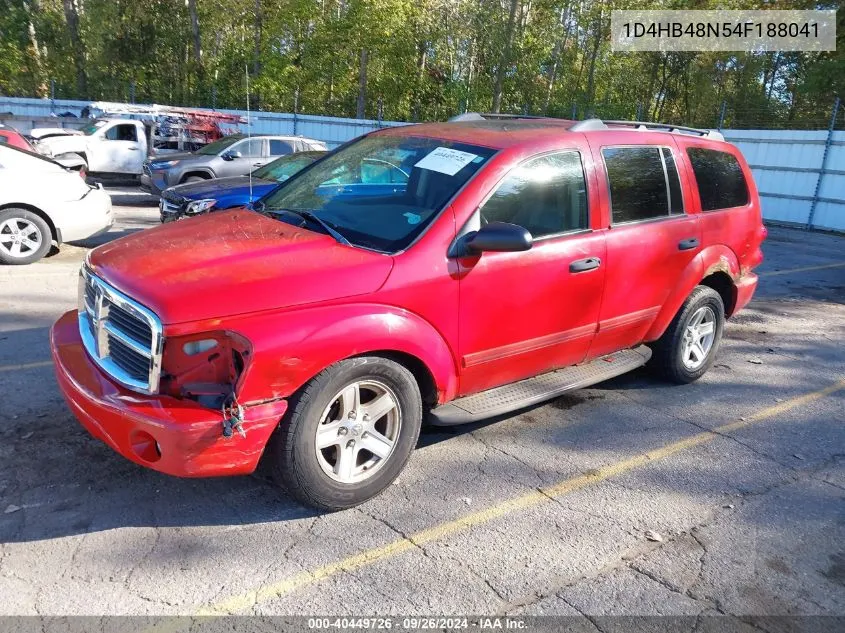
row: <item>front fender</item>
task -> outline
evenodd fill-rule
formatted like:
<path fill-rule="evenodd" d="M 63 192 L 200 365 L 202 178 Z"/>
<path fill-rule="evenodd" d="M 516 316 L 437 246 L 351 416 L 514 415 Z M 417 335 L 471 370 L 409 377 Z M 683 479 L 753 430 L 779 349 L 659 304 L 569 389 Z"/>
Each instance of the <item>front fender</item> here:
<path fill-rule="evenodd" d="M 716 272 L 725 272 L 735 283 L 741 274 L 737 256 L 731 249 L 723 245 L 713 245 L 703 249 L 687 265 L 674 289 L 665 302 L 645 337 L 645 342 L 650 342 L 658 339 L 665 331 L 693 289 L 706 277 Z"/>
<path fill-rule="evenodd" d="M 398 352 L 411 355 L 422 361 L 432 375 L 441 402 L 454 397 L 457 387 L 457 373 L 454 357 L 448 344 L 434 327 L 416 314 L 397 307 L 378 304 L 344 304 L 292 310 L 218 321 L 215 328 L 235 331 L 246 337 L 252 344 L 251 357 L 239 384 L 239 400 L 244 403 L 288 397 L 325 368 L 343 359 L 372 352 Z"/>

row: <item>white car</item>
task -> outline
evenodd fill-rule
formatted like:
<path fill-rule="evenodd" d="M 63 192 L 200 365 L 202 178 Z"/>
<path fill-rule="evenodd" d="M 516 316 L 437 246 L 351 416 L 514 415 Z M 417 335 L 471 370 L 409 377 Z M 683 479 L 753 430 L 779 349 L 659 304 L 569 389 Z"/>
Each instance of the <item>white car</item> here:
<path fill-rule="evenodd" d="M 29 264 L 42 258 L 49 250 L 52 242 L 57 244 L 89 238 L 107 231 L 113 224 L 111 199 L 102 188 L 89 186 L 79 174 L 44 156 L 0 144 L 0 264 Z"/>

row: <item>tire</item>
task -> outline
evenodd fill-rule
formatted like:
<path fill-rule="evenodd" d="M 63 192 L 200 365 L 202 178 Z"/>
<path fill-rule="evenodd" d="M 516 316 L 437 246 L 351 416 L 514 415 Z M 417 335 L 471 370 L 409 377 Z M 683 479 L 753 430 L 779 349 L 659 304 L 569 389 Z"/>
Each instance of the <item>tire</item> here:
<path fill-rule="evenodd" d="M 8 208 L 0 211 L 0 264 L 23 265 L 38 261 L 50 250 L 52 242 L 52 233 L 46 222 L 42 217 L 31 211 L 19 208 Z"/>
<path fill-rule="evenodd" d="M 419 388 L 411 372 L 397 363 L 381 357 L 359 357 L 338 362 L 317 375 L 290 399 L 288 412 L 270 442 L 269 449 L 270 463 L 274 479 L 302 503 L 323 510 L 340 510 L 355 506 L 377 495 L 394 481 L 406 464 L 419 436 L 422 417 L 422 403 Z M 370 421 L 363 412 L 377 401 L 381 404 L 395 404 L 394 408 Z M 319 428 L 324 449 L 317 450 L 317 436 Z M 368 448 L 372 446 L 385 456 L 380 458 Z M 353 398 L 354 385 L 358 385 L 358 398 Z M 384 439 L 393 440 L 389 451 Z M 370 407 L 375 417 L 379 409 Z"/>
<path fill-rule="evenodd" d="M 182 184 L 193 183 L 207 180 L 209 179 L 201 176 L 190 176 L 182 180 Z"/>
<path fill-rule="evenodd" d="M 721 341 L 725 323 L 724 306 L 721 296 L 712 288 L 699 285 L 693 290 L 660 339 L 651 344 L 653 354 L 648 365 L 658 374 L 669 381 L 681 384 L 690 383 L 700 378 L 712 366 Z M 700 339 L 695 336 L 707 331 L 707 322 L 712 323 L 712 339 L 708 340 L 708 335 L 703 335 Z M 698 348 L 690 344 L 689 339 L 696 339 L 699 343 Z M 704 317 L 697 326 L 693 323 L 700 317 Z M 697 327 L 697 333 L 688 329 L 692 327 Z M 704 351 L 703 359 L 699 358 Z"/>

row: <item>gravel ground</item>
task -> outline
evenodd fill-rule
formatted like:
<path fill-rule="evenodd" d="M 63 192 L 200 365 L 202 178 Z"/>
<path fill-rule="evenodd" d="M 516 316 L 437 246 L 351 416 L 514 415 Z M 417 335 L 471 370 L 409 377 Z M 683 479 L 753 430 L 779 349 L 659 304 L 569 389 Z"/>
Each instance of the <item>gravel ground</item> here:
<path fill-rule="evenodd" d="M 493 422 L 449 429 L 425 429 L 407 471 L 381 496 L 354 510 L 321 515 L 297 505 L 268 481 L 264 467 L 250 477 L 180 481 L 133 465 L 87 435 L 66 409 L 49 366 L 48 327 L 61 313 L 76 306 L 76 272 L 90 244 L 67 246 L 34 266 L 0 268 L 0 491 L 0 614 L 57 615 L 240 613 L 266 615 L 351 614 L 363 615 L 434 614 L 565 615 L 575 631 L 620 630 L 620 615 L 688 616 L 679 630 L 701 629 L 706 615 L 732 615 L 719 621 L 771 630 L 794 630 L 797 622 L 761 616 L 845 616 L 845 282 L 843 237 L 771 228 L 756 300 L 729 324 L 716 366 L 699 382 L 684 387 L 666 385 L 642 370 Z M 150 198 L 127 189 L 113 191 L 118 224 L 97 243 L 159 224 Z"/>

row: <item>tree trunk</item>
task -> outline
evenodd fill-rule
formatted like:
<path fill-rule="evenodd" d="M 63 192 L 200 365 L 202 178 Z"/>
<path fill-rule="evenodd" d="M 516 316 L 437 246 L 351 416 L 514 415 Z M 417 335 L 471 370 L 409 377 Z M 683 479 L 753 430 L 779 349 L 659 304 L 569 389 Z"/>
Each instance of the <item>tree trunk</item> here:
<path fill-rule="evenodd" d="M 594 114 L 594 108 L 595 86 L 594 77 L 595 67 L 600 46 L 602 39 L 602 34 L 601 11 L 596 20 L 596 25 L 595 29 L 593 47 L 590 56 L 590 62 L 588 76 L 586 99 L 589 115 Z"/>
<path fill-rule="evenodd" d="M 198 69 L 202 69 L 202 55 L 200 29 L 196 0 L 187 0 L 187 4 L 191 22 L 191 27 L 193 42 L 193 47 L 194 59 L 197 65 Z"/>
<path fill-rule="evenodd" d="M 73 60 L 76 71 L 77 97 L 81 99 L 86 99 L 88 95 L 87 75 L 85 68 L 85 47 L 80 35 L 79 24 L 79 6 L 82 0 L 63 0 L 63 5 L 65 17 L 72 45 L 72 52 Z"/>
<path fill-rule="evenodd" d="M 40 45 L 37 36 L 33 15 L 37 15 L 40 10 L 37 0 L 30 0 L 24 3 L 24 8 L 27 15 L 27 30 L 30 49 L 31 47 L 32 71 L 36 96 L 44 98 L 48 96 L 48 89 L 43 72 Z"/>
<path fill-rule="evenodd" d="M 569 33 L 569 30 L 565 23 L 569 10 L 569 6 L 567 3 L 567 7 L 561 11 L 561 21 L 564 22 L 564 33 L 562 38 L 558 37 L 554 48 L 552 54 L 551 66 L 548 73 L 548 83 L 542 111 L 544 115 L 548 113 L 548 111 L 556 80 L 561 56 L 566 47 Z"/>
<path fill-rule="evenodd" d="M 363 47 L 360 52 L 359 77 L 359 89 L 357 101 L 356 116 L 359 119 L 365 119 L 367 80 L 368 50 Z"/>
<path fill-rule="evenodd" d="M 332 108 L 332 104 L 334 99 L 334 60 L 330 64 L 329 73 L 329 77 L 327 89 L 327 98 L 325 104 L 327 114 L 331 114 L 333 112 Z"/>
<path fill-rule="evenodd" d="M 514 37 L 516 14 L 521 0 L 511 0 L 507 28 L 505 36 L 505 45 L 502 52 L 497 70 L 493 93 L 492 113 L 500 113 L 502 97 L 504 78 L 510 61 L 511 53 Z"/>
<path fill-rule="evenodd" d="M 414 100 L 412 115 L 412 120 L 415 121 L 419 120 L 422 104 L 422 95 L 424 78 L 427 59 L 427 43 L 423 41 L 419 41 L 417 48 L 417 71 Z"/>
<path fill-rule="evenodd" d="M 254 31 L 254 53 L 253 72 L 254 76 L 258 76 L 261 71 L 261 49 L 262 27 L 262 21 L 261 0 L 255 0 Z"/>

